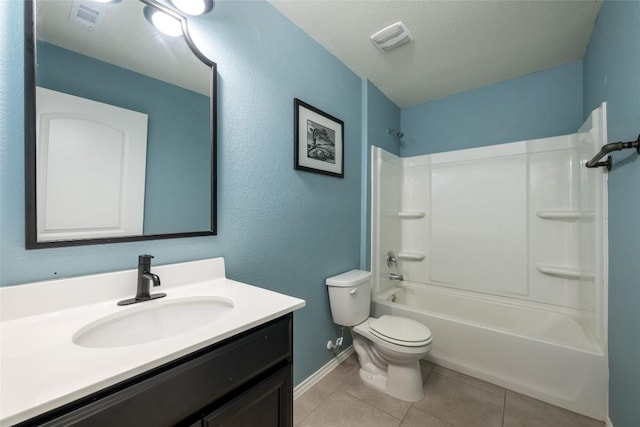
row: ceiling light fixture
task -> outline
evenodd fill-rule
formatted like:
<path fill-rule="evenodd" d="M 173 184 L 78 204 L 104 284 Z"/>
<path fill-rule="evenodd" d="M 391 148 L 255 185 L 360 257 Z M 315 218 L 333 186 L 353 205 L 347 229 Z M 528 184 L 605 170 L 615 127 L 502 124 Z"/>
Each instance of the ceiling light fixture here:
<path fill-rule="evenodd" d="M 184 13 L 190 15 L 194 16 L 201 15 L 207 13 L 213 9 L 214 5 L 214 0 L 171 0 L 174 6 Z"/>
<path fill-rule="evenodd" d="M 183 34 L 180 20 L 166 13 L 147 5 L 143 10 L 144 15 L 148 22 L 150 23 L 161 32 L 166 35 L 173 37 L 179 36 Z"/>

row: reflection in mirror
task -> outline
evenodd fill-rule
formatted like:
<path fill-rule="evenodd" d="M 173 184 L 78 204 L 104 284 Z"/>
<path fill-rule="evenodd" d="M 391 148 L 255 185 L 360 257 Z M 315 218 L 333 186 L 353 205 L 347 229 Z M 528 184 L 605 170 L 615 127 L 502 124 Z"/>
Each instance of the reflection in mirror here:
<path fill-rule="evenodd" d="M 216 120 L 215 99 L 215 65 L 196 50 L 188 34 L 185 18 L 154 0 L 123 0 L 107 3 L 91 0 L 37 0 L 26 4 L 25 104 L 26 136 L 26 213 L 27 248 L 76 245 L 216 234 L 215 141 Z M 162 34 L 145 19 L 144 7 L 169 13 L 182 27 L 184 35 L 172 37 Z M 30 26 L 35 11 L 35 26 Z"/>

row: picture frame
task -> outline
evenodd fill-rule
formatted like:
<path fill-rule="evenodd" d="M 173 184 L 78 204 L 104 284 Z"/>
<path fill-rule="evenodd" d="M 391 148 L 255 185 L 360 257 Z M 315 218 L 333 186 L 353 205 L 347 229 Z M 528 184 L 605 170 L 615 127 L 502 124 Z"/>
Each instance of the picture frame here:
<path fill-rule="evenodd" d="M 337 118 L 314 107 L 297 98 L 294 98 L 294 169 L 301 170 L 343 178 L 344 178 L 344 122 Z"/>

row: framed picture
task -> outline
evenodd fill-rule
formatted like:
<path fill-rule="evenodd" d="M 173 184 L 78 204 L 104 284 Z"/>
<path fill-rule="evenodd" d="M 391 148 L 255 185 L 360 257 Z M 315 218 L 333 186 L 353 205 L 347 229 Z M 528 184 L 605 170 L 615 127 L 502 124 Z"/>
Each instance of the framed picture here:
<path fill-rule="evenodd" d="M 294 98 L 294 167 L 298 170 L 302 170 L 344 178 L 344 149 L 343 145 L 344 131 L 344 122 L 296 98 Z"/>

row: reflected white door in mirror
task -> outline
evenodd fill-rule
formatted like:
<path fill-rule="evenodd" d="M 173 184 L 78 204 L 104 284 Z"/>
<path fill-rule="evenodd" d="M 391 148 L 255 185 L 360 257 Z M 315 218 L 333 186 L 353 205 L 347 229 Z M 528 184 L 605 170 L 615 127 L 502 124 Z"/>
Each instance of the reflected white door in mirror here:
<path fill-rule="evenodd" d="M 147 136 L 147 115 L 142 113 L 43 88 L 37 87 L 37 191 L 38 202 L 37 223 L 37 241 L 49 241 L 130 236 L 143 235 L 144 202 Z"/>
<path fill-rule="evenodd" d="M 130 236 L 142 235 L 147 141 L 147 115 L 142 113 L 39 87 L 36 109 L 38 151 L 37 184 L 38 206 L 38 241 L 45 241 Z"/>

